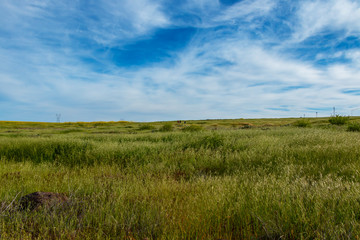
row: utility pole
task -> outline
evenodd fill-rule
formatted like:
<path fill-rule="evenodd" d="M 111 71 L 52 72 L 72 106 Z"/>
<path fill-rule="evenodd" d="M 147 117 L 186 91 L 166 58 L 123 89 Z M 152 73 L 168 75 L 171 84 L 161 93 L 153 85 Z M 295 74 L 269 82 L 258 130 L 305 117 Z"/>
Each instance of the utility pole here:
<path fill-rule="evenodd" d="M 333 116 L 335 116 L 335 107 L 333 107 Z"/>
<path fill-rule="evenodd" d="M 56 117 L 57 123 L 60 123 L 61 118 L 61 114 L 56 114 Z"/>

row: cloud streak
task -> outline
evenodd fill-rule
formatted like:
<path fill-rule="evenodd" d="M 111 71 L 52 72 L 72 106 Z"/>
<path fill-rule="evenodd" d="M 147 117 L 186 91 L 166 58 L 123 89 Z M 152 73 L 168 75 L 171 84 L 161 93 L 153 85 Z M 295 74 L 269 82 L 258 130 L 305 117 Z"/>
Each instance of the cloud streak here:
<path fill-rule="evenodd" d="M 262 0 L 251 1 L 245 0 L 228 4 L 218 1 L 190 0 L 179 3 L 162 1 L 140 0 L 83 2 L 79 1 L 10 1 L 4 0 L 0 12 L 0 19 L 4 24 L 0 28 L 0 86 L 0 120 L 56 121 L 55 113 L 62 113 L 63 121 L 130 120 L 140 121 L 219 118 L 282 117 L 315 116 L 315 112 L 325 116 L 330 114 L 334 105 L 343 114 L 349 114 L 359 100 L 360 53 L 359 20 L 360 4 L 355 1 L 306 1 L 298 3 Z"/>
<path fill-rule="evenodd" d="M 299 23 L 299 28 L 293 37 L 298 41 L 302 41 L 310 37 L 318 34 L 324 31 L 332 32 L 333 31 L 341 31 L 343 36 L 354 35 L 359 36 L 360 32 L 360 4 L 358 1 L 342 0 L 334 0 L 328 1 L 319 0 L 315 1 L 303 1 L 298 12 Z"/>

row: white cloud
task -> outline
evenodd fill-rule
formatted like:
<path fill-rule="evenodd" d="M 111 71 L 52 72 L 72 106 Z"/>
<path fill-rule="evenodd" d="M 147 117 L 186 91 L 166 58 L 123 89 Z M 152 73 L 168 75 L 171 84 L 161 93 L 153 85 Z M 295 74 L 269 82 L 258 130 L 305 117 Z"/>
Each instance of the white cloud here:
<path fill-rule="evenodd" d="M 3 0 L 2 5 L 0 20 L 5 25 L 1 28 L 11 32 L 12 36 L 31 38 L 38 38 L 44 37 L 49 38 L 56 37 L 65 41 L 70 37 L 86 37 L 94 40 L 99 43 L 108 45 L 119 44 L 121 45 L 121 41 L 127 40 L 148 34 L 154 29 L 164 27 L 169 24 L 167 17 L 163 12 L 159 3 L 151 0 L 119 0 L 109 1 L 103 0 L 81 4 L 77 1 L 27 1 L 19 3 L 19 1 Z"/>
<path fill-rule="evenodd" d="M 273 8 L 276 5 L 274 1 L 268 0 L 245 0 L 227 7 L 222 6 L 219 1 L 209 0 L 191 0 L 179 6 L 183 12 L 197 16 L 201 21 L 190 21 L 192 27 L 205 28 L 209 28 L 218 26 L 233 25 L 239 25 L 238 21 L 241 19 L 242 22 L 250 23 L 254 18 L 267 15 Z M 173 22 L 174 25 L 184 25 L 188 26 L 188 22 L 185 23 L 181 21 L 179 22 Z"/>
<path fill-rule="evenodd" d="M 234 21 L 236 24 L 236 20 L 240 18 L 243 20 L 245 18 L 246 21 L 250 22 L 253 18 L 261 16 L 266 16 L 276 5 L 274 1 L 266 0 L 245 0 L 231 6 L 214 18 L 214 22 Z"/>
<path fill-rule="evenodd" d="M 101 1 L 97 4 L 101 9 L 102 11 L 95 10 L 96 18 L 87 26 L 91 32 L 95 34 L 95 39 L 99 42 L 105 44 L 113 43 L 117 41 L 125 40 L 145 35 L 149 33 L 154 29 L 164 27 L 169 24 L 167 17 L 162 11 L 159 4 L 154 1 L 148 0 L 118 0 L 114 1 Z M 89 16 L 84 17 L 88 20 Z"/>
<path fill-rule="evenodd" d="M 171 22 L 159 2 L 147 0 L 117 0 L 92 3 L 100 7 L 87 11 L 79 11 L 77 2 L 26 2 L 22 7 L 18 7 L 19 2 L 4 0 L 0 18 L 6 25 L 0 29 L 8 32 L 7 36 L 0 39 L 0 54 L 1 58 L 0 73 L 0 95 L 10 99 L 13 105 L 19 104 L 16 109 L 24 109 L 28 106 L 41 112 L 42 119 L 46 121 L 56 120 L 54 114 L 60 112 L 66 121 L 95 120 L 149 120 L 257 117 L 280 117 L 299 116 L 310 111 L 306 108 L 330 108 L 334 106 L 348 110 L 351 104 L 358 102 L 358 96 L 343 93 L 343 89 L 360 89 L 358 82 L 360 54 L 358 50 L 339 51 L 331 55 L 318 55 L 318 59 L 344 57 L 352 60 L 353 64 L 336 64 L 326 67 L 317 66 L 293 57 L 283 51 L 288 45 L 280 43 L 277 48 L 266 47 L 261 40 L 254 41 L 236 31 L 224 34 L 220 31 L 198 33 L 185 49 L 175 54 L 174 65 L 158 63 L 150 67 L 138 67 L 130 69 L 116 66 L 111 60 L 95 54 L 85 47 L 77 48 L 70 38 L 75 36 L 89 38 L 107 46 L 120 45 L 130 40 L 149 37 L 150 33 L 158 28 L 177 25 L 177 22 Z M 351 0 L 338 1 L 324 1 L 306 2 L 299 9 L 300 28 L 295 29 L 294 38 L 301 41 L 329 27 L 344 29 L 353 34 L 359 30 L 359 4 Z M 273 1 L 261 0 L 241 2 L 219 10 L 219 1 L 191 1 L 182 8 L 188 12 L 200 15 L 203 21 L 201 27 L 211 27 L 230 23 L 238 19 L 249 21 L 259 16 L 268 15 L 275 6 Z M 80 59 L 84 56 L 96 59 L 104 65 L 104 71 L 95 71 Z M 284 106 L 290 110 L 286 112 L 268 109 Z M 59 39 L 60 46 L 51 46 L 53 36 Z M 70 22 L 60 22 L 60 19 L 73 18 Z M 41 120 L 34 116 L 28 120 Z M 329 114 L 323 110 L 322 115 Z M 45 21 L 44 25 L 38 24 Z"/>
<path fill-rule="evenodd" d="M 345 30 L 347 35 L 355 35 L 360 36 L 360 5 L 359 1 L 349 0 L 331 0 L 327 1 L 323 0 L 317 0 L 315 1 L 302 1 L 298 13 L 298 19 L 299 23 L 298 28 L 293 37 L 295 41 L 302 41 L 323 31 L 330 30 Z"/>
<path fill-rule="evenodd" d="M 351 59 L 353 63 L 354 63 L 357 68 L 360 68 L 360 50 L 349 50 L 348 52 L 347 50 L 345 54 L 346 58 Z"/>

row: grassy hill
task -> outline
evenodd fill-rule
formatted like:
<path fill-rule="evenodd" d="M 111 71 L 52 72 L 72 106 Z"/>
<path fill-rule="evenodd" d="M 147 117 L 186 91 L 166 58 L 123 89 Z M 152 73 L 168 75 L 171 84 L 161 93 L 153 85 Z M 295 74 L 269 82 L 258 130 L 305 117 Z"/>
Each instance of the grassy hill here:
<path fill-rule="evenodd" d="M 360 132 L 350 131 L 348 126 L 359 124 L 360 117 L 352 117 L 343 125 L 330 124 L 329 118 L 295 119 L 250 119 L 210 120 L 139 123 L 135 122 L 92 122 L 62 123 L 0 122 L 0 236 L 5 239 L 316 239 L 356 239 L 360 234 Z M 46 209 L 21 211 L 17 206 L 21 196 L 37 191 L 65 193 L 71 199 L 72 205 L 68 209 L 59 211 Z"/>

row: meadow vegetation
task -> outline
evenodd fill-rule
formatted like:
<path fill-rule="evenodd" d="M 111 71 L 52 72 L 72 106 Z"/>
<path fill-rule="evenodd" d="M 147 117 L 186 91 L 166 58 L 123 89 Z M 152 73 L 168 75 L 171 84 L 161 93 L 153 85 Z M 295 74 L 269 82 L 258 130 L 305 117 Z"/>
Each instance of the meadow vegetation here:
<path fill-rule="evenodd" d="M 349 125 L 332 125 L 327 118 L 299 119 L 245 119 L 189 121 L 185 123 L 167 122 L 137 123 L 133 122 L 51 123 L 0 122 L 0 239 L 359 239 L 360 232 L 360 133 L 352 129 L 360 124 L 360 118 L 351 117 Z M 66 209 L 42 209 L 38 211 L 20 210 L 17 205 L 20 197 L 36 191 L 65 193 L 73 203 Z"/>
<path fill-rule="evenodd" d="M 301 118 L 303 119 L 300 119 L 296 121 L 295 121 L 293 125 L 297 127 L 310 127 L 311 125 L 310 121 L 307 119 Z"/>
<path fill-rule="evenodd" d="M 360 132 L 360 123 L 358 122 L 350 122 L 348 125 L 348 126 L 347 130 L 350 131 L 356 132 Z"/>
<path fill-rule="evenodd" d="M 346 124 L 349 120 L 349 117 L 340 115 L 333 115 L 335 116 L 331 116 L 329 119 L 329 121 L 331 124 L 338 125 L 342 125 Z"/>

